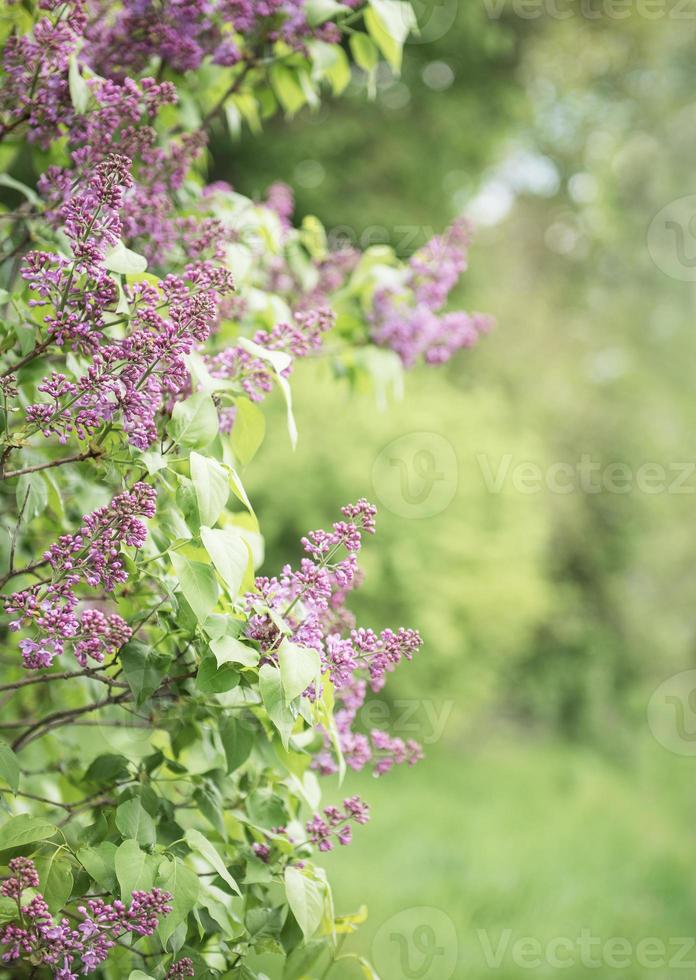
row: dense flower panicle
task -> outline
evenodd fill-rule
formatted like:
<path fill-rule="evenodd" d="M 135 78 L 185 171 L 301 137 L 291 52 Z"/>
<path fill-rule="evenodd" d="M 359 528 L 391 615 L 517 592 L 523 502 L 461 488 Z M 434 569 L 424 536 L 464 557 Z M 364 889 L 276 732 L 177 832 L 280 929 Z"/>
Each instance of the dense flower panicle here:
<path fill-rule="evenodd" d="M 489 331 L 493 325 L 492 317 L 479 313 L 469 314 L 462 311 L 442 313 L 442 309 L 467 266 L 471 231 L 468 222 L 461 219 L 453 223 L 446 235 L 437 236 L 412 256 L 401 285 L 376 290 L 371 317 L 372 338 L 377 344 L 393 349 L 407 367 L 412 367 L 421 357 L 427 364 L 441 364 L 448 360 L 460 349 L 473 346 L 481 334 Z"/>
<path fill-rule="evenodd" d="M 128 906 L 118 900 L 109 905 L 100 899 L 91 899 L 77 909 L 81 920 L 75 927 L 67 918 L 54 920 L 42 895 L 38 894 L 25 905 L 20 904 L 25 888 L 38 888 L 39 878 L 32 860 L 17 857 L 9 863 L 10 875 L 0 887 L 0 894 L 17 902 L 18 920 L 0 927 L 0 945 L 3 949 L 1 958 L 4 963 L 10 963 L 22 957 L 30 958 L 34 966 L 45 966 L 53 971 L 54 980 L 78 980 L 79 975 L 92 973 L 105 961 L 110 951 L 122 937 L 130 935 L 137 937 L 153 935 L 161 919 L 171 911 L 172 895 L 157 888 L 147 891 L 134 891 Z M 190 976 L 194 974 L 181 972 L 172 976 Z"/>
<path fill-rule="evenodd" d="M 88 59 L 100 73 L 118 78 L 143 70 L 156 58 L 180 72 L 195 70 L 208 58 L 213 64 L 230 67 L 253 57 L 254 47 L 281 40 L 299 50 L 313 37 L 328 41 L 339 41 L 340 33 L 332 21 L 312 27 L 307 18 L 307 0 L 180 0 L 176 3 L 157 4 L 149 0 L 125 0 L 114 17 L 105 11 L 88 28 Z M 355 7 L 360 0 L 346 0 L 345 6 Z"/>
<path fill-rule="evenodd" d="M 172 965 L 169 969 L 166 976 L 166 980 L 180 980 L 180 978 L 195 977 L 195 971 L 193 961 L 188 957 L 184 957 Z"/>
<path fill-rule="evenodd" d="M 156 492 L 152 486 L 138 482 L 130 492 L 120 494 L 107 505 L 84 517 L 82 526 L 76 534 L 63 536 L 44 553 L 44 560 L 51 568 L 52 580 L 13 594 L 5 600 L 5 611 L 18 617 L 9 625 L 15 631 L 26 625 L 33 626 L 37 632 L 36 637 L 22 639 L 19 644 L 25 668 L 38 669 L 50 667 L 55 657 L 63 653 L 66 641 L 73 641 L 77 661 L 84 666 L 91 659 L 101 663 L 106 655 L 115 653 L 132 635 L 129 626 L 116 614 L 107 616 L 94 608 L 78 613 L 79 597 L 75 589 L 82 584 L 111 591 L 128 579 L 120 554 L 122 546 L 141 547 L 148 533 L 142 518 L 154 517 Z"/>
<path fill-rule="evenodd" d="M 344 606 L 348 594 L 360 583 L 357 558 L 365 534 L 374 534 L 376 508 L 365 499 L 342 508 L 343 520 L 335 522 L 330 530 L 314 530 L 301 540 L 307 556 L 302 559 L 297 570 L 285 565 L 279 577 L 257 577 L 256 592 L 246 595 L 248 618 L 245 635 L 257 643 L 262 654 L 262 662 L 276 663 L 278 650 L 284 639 L 277 617 L 284 621 L 293 642 L 316 650 L 320 654 L 323 672 L 333 685 L 337 709 L 335 717 L 337 735 L 346 764 L 357 771 L 372 763 L 376 775 L 381 775 L 397 764 L 414 765 L 422 756 L 422 750 L 416 741 L 402 742 L 377 729 L 365 734 L 354 729 L 369 688 L 376 692 L 383 688 L 388 674 L 401 662 L 411 660 L 423 641 L 417 631 L 404 628 L 394 631 L 387 628 L 378 634 L 369 629 L 355 627 L 354 619 Z M 324 744 L 313 760 L 313 767 L 325 775 L 336 773 L 338 764 L 329 734 L 324 732 Z M 320 693 L 310 686 L 304 694 L 312 701 Z"/>
<path fill-rule="evenodd" d="M 5 45 L 3 66 L 6 74 L 0 95 L 0 104 L 9 121 L 4 128 L 8 131 L 21 123 L 26 123 L 29 140 L 47 148 L 58 132 L 61 125 L 69 125 L 74 118 L 74 110 L 70 99 L 68 77 L 68 61 L 77 48 L 87 20 L 83 0 L 69 0 L 65 3 L 42 2 L 39 6 L 49 14 L 37 20 L 33 33 L 29 35 L 11 34 Z"/>

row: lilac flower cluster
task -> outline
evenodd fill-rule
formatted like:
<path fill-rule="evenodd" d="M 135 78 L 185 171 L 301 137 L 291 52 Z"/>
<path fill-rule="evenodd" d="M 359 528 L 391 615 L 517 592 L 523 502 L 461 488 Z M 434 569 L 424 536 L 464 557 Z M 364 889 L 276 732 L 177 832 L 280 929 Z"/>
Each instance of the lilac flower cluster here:
<path fill-rule="evenodd" d="M 0 893 L 17 903 L 17 920 L 0 927 L 0 946 L 4 947 L 2 961 L 9 964 L 24 959 L 35 965 L 52 968 L 54 980 L 78 980 L 79 974 L 73 971 L 79 966 L 83 974 L 93 973 L 107 958 L 110 951 L 119 939 L 131 935 L 134 939 L 153 935 L 161 918 L 171 911 L 172 895 L 156 888 L 147 892 L 134 890 L 129 907 L 118 900 L 109 905 L 100 899 L 91 899 L 77 909 L 81 920 L 75 928 L 67 918 L 54 920 L 42 895 L 38 893 L 25 905 L 21 905 L 24 890 L 39 888 L 39 877 L 32 860 L 20 857 L 9 861 L 10 876 L 0 885 Z M 192 973 L 179 972 L 171 976 L 192 976 Z"/>
<path fill-rule="evenodd" d="M 376 290 L 371 317 L 371 336 L 375 343 L 393 349 L 407 367 L 411 367 L 421 358 L 428 364 L 440 364 L 449 360 L 458 349 L 474 346 L 480 334 L 491 330 L 493 319 L 485 314 L 442 311 L 450 293 L 467 267 L 471 232 L 467 221 L 459 220 L 452 225 L 446 234 L 434 238 L 410 259 L 402 285 Z"/>
<path fill-rule="evenodd" d="M 190 957 L 184 957 L 172 965 L 169 969 L 166 975 L 166 980 L 179 980 L 186 977 L 195 977 L 195 971 L 193 963 Z"/>
<path fill-rule="evenodd" d="M 119 416 L 132 445 L 145 450 L 157 437 L 156 417 L 166 402 L 187 388 L 190 380 L 184 357 L 206 340 L 217 318 L 217 307 L 220 297 L 234 288 L 230 273 L 210 261 L 188 264 L 182 276 L 169 275 L 156 287 L 145 281 L 124 288 L 131 314 L 131 331 L 123 338 L 110 341 L 104 334 L 118 297 L 114 281 L 97 261 L 102 239 L 78 239 L 88 267 L 81 260 L 71 263 L 56 254 L 30 253 L 22 274 L 44 300 L 57 304 L 58 314 L 45 317 L 48 331 L 46 342 L 75 347 L 92 355 L 87 371 L 73 383 L 62 373 L 54 372 L 38 385 L 38 390 L 50 399 L 27 406 L 26 415 L 29 431 L 41 431 L 46 438 L 56 434 L 63 443 L 73 434 L 84 440 L 102 426 Z M 84 272 L 87 279 L 76 286 L 76 276 Z"/>
<path fill-rule="evenodd" d="M 87 33 L 91 63 L 102 74 L 119 77 L 145 69 L 155 58 L 179 72 L 196 70 L 206 58 L 216 65 L 231 67 L 243 60 L 251 61 L 257 48 L 280 40 L 300 50 L 312 36 L 327 41 L 339 41 L 340 33 L 333 22 L 312 27 L 307 20 L 306 0 L 188 0 L 176 3 L 158 4 L 149 0 L 126 0 L 115 17 L 109 17 L 108 5 L 101 4 L 100 14 L 90 26 Z M 345 0 L 346 6 L 355 7 L 361 0 Z"/>
<path fill-rule="evenodd" d="M 334 806 L 328 806 L 323 809 L 323 817 L 316 813 L 306 824 L 306 829 L 310 841 L 318 847 L 319 851 L 324 852 L 332 850 L 336 841 L 342 846 L 348 846 L 352 841 L 352 830 L 351 821 L 360 824 L 366 824 L 369 820 L 369 806 L 358 796 L 353 796 L 343 800 L 343 811 Z"/>
<path fill-rule="evenodd" d="M 314 530 L 301 540 L 307 556 L 296 571 L 286 565 L 278 578 L 259 577 L 256 581 L 257 592 L 248 594 L 246 600 L 249 613 L 246 635 L 258 644 L 265 662 L 275 662 L 283 636 L 278 625 L 278 617 L 285 621 L 293 643 L 316 649 L 321 656 L 323 671 L 333 684 L 337 708 L 335 719 L 341 749 L 348 765 L 358 771 L 372 762 L 376 775 L 381 775 L 395 764 L 415 764 L 422 756 L 422 750 L 416 741 L 403 742 L 376 728 L 367 735 L 353 730 L 369 687 L 374 691 L 382 690 L 388 674 L 403 660 L 410 660 L 421 645 L 420 635 L 413 629 L 383 630 L 379 635 L 370 629 L 356 628 L 353 616 L 345 607 L 346 596 L 360 581 L 357 556 L 362 546 L 363 534 L 374 534 L 376 508 L 363 499 L 342 509 L 343 520 L 335 522 L 330 530 Z M 313 761 L 313 767 L 323 774 L 336 773 L 338 764 L 327 732 L 324 745 Z M 310 687 L 305 694 L 311 699 L 317 698 L 319 692 Z"/>
<path fill-rule="evenodd" d="M 76 534 L 63 536 L 42 556 L 53 572 L 51 578 L 12 595 L 5 600 L 5 611 L 17 617 L 9 626 L 15 631 L 28 624 L 36 629 L 36 637 L 21 639 L 20 644 L 24 665 L 28 669 L 49 668 L 56 656 L 63 654 L 66 641 L 73 641 L 76 659 L 84 667 L 89 659 L 101 663 L 106 655 L 115 653 L 131 635 L 130 629 L 120 616 L 114 614 L 107 616 L 97 609 L 77 610 L 80 600 L 75 588 L 82 584 L 112 592 L 128 578 L 120 555 L 122 546 L 140 548 L 145 541 L 147 529 L 140 517 L 151 518 L 155 512 L 155 490 L 147 484 L 137 482 L 132 490 L 116 496 L 109 504 L 84 517 L 82 526 Z"/>
<path fill-rule="evenodd" d="M 11 34 L 6 43 L 3 64 L 5 72 L 0 100 L 0 107 L 7 120 L 0 132 L 8 132 L 26 122 L 29 139 L 44 148 L 48 147 L 62 125 L 70 125 L 75 116 L 69 94 L 68 71 L 69 60 L 76 50 L 86 23 L 85 5 L 81 0 L 40 0 L 39 8 L 50 15 L 39 18 L 32 35 Z"/>

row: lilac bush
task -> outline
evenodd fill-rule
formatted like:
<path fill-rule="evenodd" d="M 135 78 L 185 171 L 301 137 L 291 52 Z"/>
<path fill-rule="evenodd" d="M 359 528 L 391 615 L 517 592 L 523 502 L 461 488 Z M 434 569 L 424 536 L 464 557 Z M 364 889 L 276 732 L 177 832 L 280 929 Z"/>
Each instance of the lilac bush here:
<path fill-rule="evenodd" d="M 357 795 L 322 804 L 322 789 L 337 795 L 346 771 L 368 768 L 377 776 L 423 758 L 419 744 L 361 725 L 362 706 L 422 646 L 418 631 L 402 625 L 377 632 L 355 621 L 349 599 L 361 582 L 358 554 L 377 526 L 375 508 L 365 499 L 344 506 L 330 529 L 308 531 L 297 560 L 271 574 L 261 573 L 263 535 L 242 479 L 262 441 L 266 425 L 260 404 L 276 387 L 286 402 L 290 443 L 297 439 L 290 386 L 297 359 L 324 356 L 365 375 L 375 388 L 418 361 L 439 365 L 490 328 L 489 317 L 447 310 L 448 297 L 466 269 L 470 230 L 460 221 L 405 262 L 386 249 L 334 250 L 316 218 L 295 224 L 292 191 L 278 181 L 260 202 L 243 197 L 227 182 L 206 183 L 207 135 L 212 126 L 259 128 L 261 117 L 317 104 L 326 88 L 338 95 L 349 82 L 348 35 L 398 70 L 402 45 L 415 24 L 410 5 L 396 0 L 266 0 L 188 0 L 184 2 L 41 0 L 33 7 L 9 4 L 3 41 L 0 140 L 10 162 L 0 259 L 0 478 L 6 542 L 0 579 L 9 667 L 4 662 L 0 787 L 7 816 L 0 825 L 0 956 L 9 976 L 69 980 L 86 975 L 110 978 L 255 977 L 257 954 L 275 954 L 286 978 L 323 976 L 341 958 L 330 885 L 315 855 L 349 845 L 370 812 Z"/>

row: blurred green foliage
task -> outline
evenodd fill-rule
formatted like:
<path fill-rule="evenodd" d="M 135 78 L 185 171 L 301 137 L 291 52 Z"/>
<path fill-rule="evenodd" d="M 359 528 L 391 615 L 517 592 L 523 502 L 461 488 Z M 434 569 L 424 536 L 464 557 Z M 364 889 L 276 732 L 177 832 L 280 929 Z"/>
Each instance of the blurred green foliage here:
<path fill-rule="evenodd" d="M 443 371 L 421 370 L 408 376 L 408 399 L 381 412 L 324 386 L 320 366 L 310 395 L 300 405 L 302 443 L 292 459 L 281 442 L 270 440 L 255 470 L 254 498 L 264 515 L 272 564 L 296 555 L 295 539 L 303 526 L 320 526 L 344 499 L 372 494 L 375 462 L 389 442 L 407 433 L 436 433 L 450 442 L 459 461 L 457 495 L 441 513 L 420 521 L 381 509 L 378 543 L 365 554 L 367 577 L 360 613 L 376 625 L 408 623 L 423 629 L 427 645 L 419 661 L 394 676 L 392 696 L 453 705 L 444 733 L 419 769 L 361 790 L 375 801 L 376 824 L 350 860 L 332 859 L 345 908 L 358 898 L 369 875 L 371 920 L 356 948 L 369 953 L 371 937 L 394 912 L 417 903 L 449 910 L 463 940 L 456 977 L 490 977 L 471 932 L 477 927 L 537 937 L 576 936 L 585 925 L 605 938 L 690 935 L 696 899 L 691 888 L 693 795 L 688 759 L 676 760 L 654 745 L 646 724 L 646 702 L 661 680 L 696 665 L 692 532 L 696 449 L 693 372 L 695 362 L 692 202 L 676 215 L 685 236 L 685 254 L 654 238 L 654 219 L 665 205 L 695 191 L 690 175 L 696 132 L 693 97 L 695 21 L 669 15 L 649 21 L 632 7 L 628 16 L 579 15 L 522 19 L 508 2 L 499 20 L 488 19 L 483 6 L 459 4 L 459 20 L 443 38 L 408 49 L 403 79 L 386 84 L 367 108 L 359 91 L 328 117 L 302 114 L 284 134 L 272 130 L 218 158 L 218 167 L 246 192 L 259 192 L 270 180 L 312 177 L 298 192 L 299 209 L 361 233 L 381 223 L 393 244 L 404 225 L 438 229 L 463 208 L 483 217 L 459 303 L 496 314 L 498 330 Z M 501 494 L 488 491 L 479 454 L 494 470 L 508 454 L 513 464 L 532 462 L 546 478 L 553 463 L 594 466 L 590 492 L 575 481 L 571 492 L 518 492 L 508 478 Z M 423 81 L 427 65 L 449 64 L 455 79 L 446 91 L 433 91 Z M 584 749 L 519 738 L 525 732 L 585 742 Z M 668 977 L 671 972 L 633 964 L 630 977 Z M 613 493 L 612 465 L 629 473 L 628 489 Z M 508 962 L 495 976 L 514 979 L 530 973 Z M 593 973 L 577 963 L 566 977 Z M 665 481 L 642 479 L 657 467 Z"/>

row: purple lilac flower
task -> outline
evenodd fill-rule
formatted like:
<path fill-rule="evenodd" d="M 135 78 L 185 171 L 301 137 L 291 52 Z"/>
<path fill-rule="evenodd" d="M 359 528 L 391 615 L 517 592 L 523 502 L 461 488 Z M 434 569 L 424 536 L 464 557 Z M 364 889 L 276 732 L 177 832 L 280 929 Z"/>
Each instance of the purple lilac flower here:
<path fill-rule="evenodd" d="M 325 807 L 322 815 L 316 814 L 306 823 L 306 830 L 310 841 L 317 846 L 320 851 L 325 852 L 332 850 L 336 841 L 342 846 L 348 846 L 352 841 L 352 829 L 350 821 L 365 825 L 369 819 L 369 806 L 357 796 L 347 798 L 343 802 L 343 811 L 333 805 Z"/>
<path fill-rule="evenodd" d="M 130 934 L 136 937 L 153 935 L 162 917 L 171 911 L 172 895 L 156 888 L 148 892 L 134 891 L 129 906 L 119 901 L 108 904 L 101 899 L 91 899 L 77 909 L 82 921 L 75 927 L 65 918 L 54 920 L 42 895 L 38 894 L 22 907 L 21 898 L 24 888 L 38 888 L 39 880 L 33 861 L 23 858 L 14 858 L 9 865 L 11 875 L 0 887 L 0 893 L 17 901 L 19 920 L 0 927 L 0 947 L 4 947 L 1 956 L 3 962 L 8 963 L 27 958 L 34 966 L 52 967 L 54 980 L 78 980 L 79 973 L 92 973 L 103 963 L 118 940 Z M 181 972 L 172 976 L 194 975 Z"/>
<path fill-rule="evenodd" d="M 374 534 L 376 508 L 364 499 L 342 508 L 342 520 L 335 522 L 330 530 L 313 530 L 301 541 L 307 556 L 301 560 L 298 568 L 284 567 L 279 577 L 259 577 L 256 581 L 256 591 L 245 596 L 249 616 L 245 630 L 247 637 L 258 644 L 264 662 L 275 663 L 283 635 L 278 624 L 278 615 L 284 620 L 293 643 L 313 648 L 320 654 L 324 674 L 333 685 L 336 704 L 335 720 L 339 743 L 347 765 L 358 771 L 372 763 L 376 775 L 381 775 L 397 764 L 414 765 L 422 756 L 422 750 L 416 741 L 404 742 L 376 729 L 366 734 L 354 730 L 359 712 L 365 702 L 368 686 L 374 691 L 382 690 L 388 674 L 401 662 L 411 660 L 423 641 L 417 631 L 409 629 L 375 631 L 356 627 L 353 616 L 344 608 L 347 595 L 361 582 L 357 562 L 364 534 Z M 324 744 L 313 760 L 313 768 L 326 775 L 336 773 L 338 765 L 329 734 L 323 731 Z M 321 693 L 310 686 L 304 694 L 313 700 Z"/>
<path fill-rule="evenodd" d="M 459 220 L 454 223 L 445 235 L 435 237 L 411 258 L 402 285 L 377 290 L 373 300 L 371 335 L 376 344 L 393 349 L 407 367 L 412 367 L 421 357 L 427 364 L 441 364 L 450 359 L 457 350 L 474 345 L 481 334 L 491 330 L 493 319 L 485 314 L 457 312 L 443 313 L 442 309 L 468 264 L 468 250 L 471 234 L 467 221 Z"/>
<path fill-rule="evenodd" d="M 79 597 L 75 589 L 82 584 L 112 592 L 128 578 L 120 554 L 122 546 L 141 547 L 147 535 L 146 524 L 139 518 L 155 516 L 155 488 L 143 483 L 136 483 L 132 490 L 115 497 L 110 504 L 84 517 L 82 526 L 76 534 L 63 536 L 45 552 L 44 559 L 51 568 L 52 580 L 11 595 L 5 602 L 6 611 L 18 617 L 9 625 L 14 632 L 26 625 L 33 625 L 38 635 L 20 641 L 24 666 L 29 669 L 49 668 L 55 657 L 64 653 L 65 641 L 74 641 L 77 661 L 84 665 L 90 657 L 101 663 L 106 653 L 113 653 L 130 637 L 130 629 L 118 615 L 106 616 L 93 608 L 78 614 Z"/>

